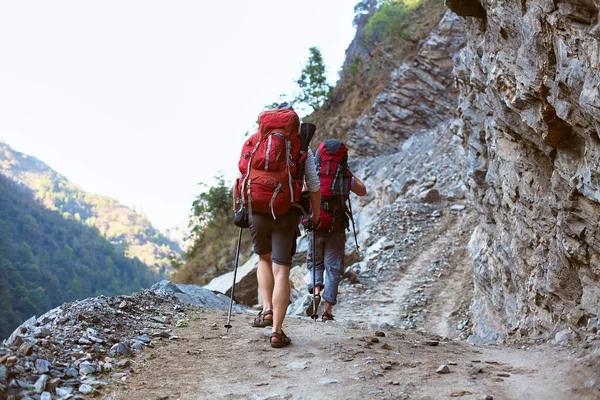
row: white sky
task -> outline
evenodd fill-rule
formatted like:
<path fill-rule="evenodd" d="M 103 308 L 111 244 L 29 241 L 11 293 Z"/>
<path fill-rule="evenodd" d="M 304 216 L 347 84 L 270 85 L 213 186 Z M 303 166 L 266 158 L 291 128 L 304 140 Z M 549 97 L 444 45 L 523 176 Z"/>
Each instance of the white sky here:
<path fill-rule="evenodd" d="M 186 221 L 193 199 L 200 191 L 197 182 L 212 184 L 212 178 L 221 170 L 229 180 L 234 176 L 244 133 L 252 128 L 257 115 L 266 105 L 278 100 L 280 94 L 292 94 L 296 89 L 295 81 L 309 56 L 308 47 L 319 46 L 329 71 L 331 85 L 335 82 L 347 48 L 354 35 L 353 7 L 359 0 L 292 0 L 166 1 L 131 0 L 18 1 L 0 0 L 0 137 L 16 150 L 36 157 L 87 191 L 112 197 L 145 212 L 156 227 L 163 229 Z"/>

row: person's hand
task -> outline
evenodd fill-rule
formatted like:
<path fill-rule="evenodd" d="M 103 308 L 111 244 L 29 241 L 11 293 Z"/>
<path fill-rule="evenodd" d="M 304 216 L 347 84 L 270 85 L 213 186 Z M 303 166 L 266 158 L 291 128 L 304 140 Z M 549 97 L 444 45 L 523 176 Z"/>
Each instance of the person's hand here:
<path fill-rule="evenodd" d="M 311 215 L 310 219 L 311 221 L 311 230 L 317 230 L 320 226 L 321 223 L 319 215 Z"/>

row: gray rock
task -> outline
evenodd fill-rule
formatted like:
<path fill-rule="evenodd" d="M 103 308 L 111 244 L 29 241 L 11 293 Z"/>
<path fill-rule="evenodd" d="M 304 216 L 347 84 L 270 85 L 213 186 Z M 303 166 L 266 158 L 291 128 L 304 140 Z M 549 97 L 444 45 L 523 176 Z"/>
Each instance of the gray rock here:
<path fill-rule="evenodd" d="M 436 371 L 436 373 L 441 374 L 445 374 L 450 373 L 450 370 L 448 366 L 443 364 L 441 365 L 440 365 Z"/>
<path fill-rule="evenodd" d="M 7 371 L 5 366 L 4 365 L 0 365 L 0 384 L 5 385 L 7 385 Z"/>
<path fill-rule="evenodd" d="M 134 341 L 137 341 L 146 344 L 150 344 L 152 340 L 148 335 L 141 335 L 133 338 Z"/>
<path fill-rule="evenodd" d="M 318 382 L 321 384 L 334 384 L 339 383 L 339 381 L 338 379 L 330 378 L 320 378 L 322 379 Z"/>
<path fill-rule="evenodd" d="M 256 274 L 258 266 L 258 256 L 253 255 L 245 264 L 239 267 L 236 276 L 236 290 L 235 288 L 236 301 L 241 304 L 252 306 L 258 303 L 258 284 Z M 233 271 L 215 278 L 208 283 L 204 288 L 210 291 L 222 293 L 229 296 L 233 278 Z M 179 285 L 186 293 L 188 288 L 182 287 L 183 285 Z"/>
<path fill-rule="evenodd" d="M 228 310 L 229 304 L 228 300 L 215 295 L 210 289 L 195 285 L 188 285 L 180 284 L 176 285 L 169 281 L 164 280 L 152 286 L 150 290 L 160 291 L 173 294 L 181 301 L 185 304 L 189 304 L 204 308 L 216 309 L 224 311 Z"/>
<path fill-rule="evenodd" d="M 84 376 L 90 374 L 96 373 L 99 369 L 97 364 L 86 361 L 85 361 L 80 364 L 79 369 L 79 373 Z"/>
<path fill-rule="evenodd" d="M 126 357 L 130 355 L 131 351 L 128 346 L 122 343 L 118 343 L 114 345 L 110 348 L 109 355 L 112 356 L 119 356 Z"/>
<path fill-rule="evenodd" d="M 143 343 L 136 341 L 134 341 L 131 347 L 133 351 L 137 353 L 141 353 L 143 350 Z"/>
<path fill-rule="evenodd" d="M 38 394 L 40 394 L 44 391 L 49 380 L 50 379 L 48 375 L 41 375 L 38 379 L 34 385 L 34 392 Z"/>
<path fill-rule="evenodd" d="M 35 316 L 33 316 L 21 324 L 9 337 L 5 342 L 5 345 L 10 346 L 19 346 L 23 343 L 22 335 L 32 331 L 37 320 Z"/>
<path fill-rule="evenodd" d="M 287 368 L 290 369 L 304 369 L 308 368 L 309 362 L 292 362 L 287 364 Z"/>
<path fill-rule="evenodd" d="M 43 327 L 38 327 L 40 328 L 35 328 L 32 335 L 35 338 L 45 338 L 49 336 L 51 336 L 52 332 L 51 333 L 50 329 Z"/>
<path fill-rule="evenodd" d="M 53 400 L 53 397 L 51 393 L 46 391 L 42 393 L 40 397 L 40 400 Z"/>
<path fill-rule="evenodd" d="M 79 392 L 85 394 L 89 394 L 95 391 L 95 390 L 92 386 L 85 384 L 81 384 L 78 389 Z"/>
<path fill-rule="evenodd" d="M 39 373 L 44 374 L 49 372 L 51 365 L 47 360 L 41 359 L 37 359 L 35 362 L 36 369 Z"/>
<path fill-rule="evenodd" d="M 56 393 L 58 397 L 65 397 L 72 394 L 74 390 L 72 387 L 60 387 L 56 389 Z"/>

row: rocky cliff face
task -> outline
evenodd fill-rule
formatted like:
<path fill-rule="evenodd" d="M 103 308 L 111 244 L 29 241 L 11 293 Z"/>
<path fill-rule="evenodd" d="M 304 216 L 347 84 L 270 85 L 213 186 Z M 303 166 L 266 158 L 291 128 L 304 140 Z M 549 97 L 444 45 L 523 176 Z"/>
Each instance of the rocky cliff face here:
<path fill-rule="evenodd" d="M 371 107 L 369 113 L 359 118 L 354 128 L 348 133 L 348 146 L 361 155 L 391 154 L 400 150 L 404 141 L 417 131 L 433 129 L 450 118 L 455 108 L 458 95 L 452 75 L 452 56 L 465 45 L 464 25 L 458 16 L 448 12 L 433 31 L 420 46 L 417 54 L 411 63 L 404 63 L 392 73 L 391 82 L 377 97 Z"/>
<path fill-rule="evenodd" d="M 496 341 L 509 335 L 550 337 L 554 333 L 567 327 L 583 326 L 594 321 L 600 312 L 600 135 L 600 27 L 598 19 L 600 0 L 481 0 L 448 0 L 447 4 L 466 21 L 469 42 L 456 59 L 455 78 L 460 91 L 459 116 L 455 129 L 468 153 L 469 167 L 467 179 L 471 197 L 482 217 L 470 243 L 474 264 L 475 295 L 472 308 L 476 338 L 481 341 Z"/>

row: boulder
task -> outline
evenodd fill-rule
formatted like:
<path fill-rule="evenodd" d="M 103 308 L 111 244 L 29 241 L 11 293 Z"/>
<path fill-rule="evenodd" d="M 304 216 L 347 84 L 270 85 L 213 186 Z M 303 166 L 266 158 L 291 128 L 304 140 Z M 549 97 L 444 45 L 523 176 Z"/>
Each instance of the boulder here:
<path fill-rule="evenodd" d="M 258 303 L 258 283 L 256 273 L 258 266 L 258 255 L 253 255 L 245 264 L 238 268 L 236 276 L 235 301 L 241 304 L 251 306 Z M 233 271 L 232 271 L 215 278 L 203 287 L 210 291 L 224 294 L 229 296 L 231 287 L 233 280 Z"/>

